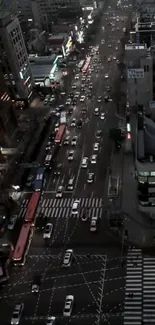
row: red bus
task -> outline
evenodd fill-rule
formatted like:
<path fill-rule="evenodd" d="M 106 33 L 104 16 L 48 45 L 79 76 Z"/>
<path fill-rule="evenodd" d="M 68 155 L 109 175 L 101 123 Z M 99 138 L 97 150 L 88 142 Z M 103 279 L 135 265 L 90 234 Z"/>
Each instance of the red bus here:
<path fill-rule="evenodd" d="M 28 222 L 30 222 L 33 226 L 34 224 L 35 214 L 37 209 L 40 197 L 40 192 L 34 192 L 32 195 L 28 204 L 28 206 L 25 217 L 25 221 Z"/>
<path fill-rule="evenodd" d="M 16 245 L 15 250 L 14 250 L 12 258 L 14 265 L 21 266 L 25 264 L 26 256 L 28 252 L 29 247 L 31 242 L 32 236 L 32 229 L 31 224 L 27 223 L 25 224 L 23 224 L 23 225 L 20 232 Z"/>
<path fill-rule="evenodd" d="M 61 144 L 62 142 L 63 137 L 66 129 L 66 124 L 61 124 L 58 131 L 57 131 L 55 139 L 55 143 Z"/>
<path fill-rule="evenodd" d="M 82 73 L 86 73 L 90 64 L 91 60 L 91 57 L 88 57 L 85 62 L 84 67 L 82 69 Z"/>

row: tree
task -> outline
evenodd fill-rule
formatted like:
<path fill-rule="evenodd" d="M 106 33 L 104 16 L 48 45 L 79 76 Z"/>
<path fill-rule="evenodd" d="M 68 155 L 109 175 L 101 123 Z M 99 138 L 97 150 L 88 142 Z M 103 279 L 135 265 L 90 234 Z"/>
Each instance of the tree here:
<path fill-rule="evenodd" d="M 115 142 L 116 143 L 122 142 L 122 141 L 124 138 L 122 132 L 120 128 L 113 128 L 109 130 L 109 138 Z"/>

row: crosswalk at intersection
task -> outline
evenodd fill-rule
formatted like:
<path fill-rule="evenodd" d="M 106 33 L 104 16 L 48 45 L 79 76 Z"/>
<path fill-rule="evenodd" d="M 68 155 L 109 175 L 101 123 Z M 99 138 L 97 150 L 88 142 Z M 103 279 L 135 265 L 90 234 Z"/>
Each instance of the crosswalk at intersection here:
<path fill-rule="evenodd" d="M 142 325 L 155 324 L 155 257 L 149 256 L 143 256 L 141 249 L 132 248 L 128 250 L 127 258 L 126 277 L 125 297 L 124 314 L 124 325 Z"/>
<path fill-rule="evenodd" d="M 87 210 L 88 215 L 91 219 L 94 215 L 101 219 L 103 212 L 103 200 L 100 198 L 83 198 L 79 199 L 80 203 L 80 207 L 78 216 L 76 215 L 72 215 L 71 211 L 72 209 L 73 203 L 75 199 L 67 198 L 61 198 L 57 199 L 49 198 L 42 198 L 40 202 L 37 211 L 37 216 L 41 213 L 45 216 L 49 218 L 70 218 L 68 217 L 74 218 L 81 217 L 81 216 L 86 208 Z M 19 213 L 19 218 L 24 218 L 25 216 L 29 200 L 23 200 L 20 212 Z"/>

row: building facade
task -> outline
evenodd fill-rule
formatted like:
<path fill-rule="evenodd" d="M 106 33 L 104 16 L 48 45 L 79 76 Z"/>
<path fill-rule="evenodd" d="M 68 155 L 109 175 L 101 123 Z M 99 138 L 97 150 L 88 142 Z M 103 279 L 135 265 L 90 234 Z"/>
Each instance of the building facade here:
<path fill-rule="evenodd" d="M 61 19 L 61 14 L 65 16 L 65 11 L 68 12 L 72 9 L 74 10 L 72 12 L 71 10 L 71 17 L 74 11 L 75 15 L 77 10 L 78 11 L 80 7 L 80 2 L 77 0 L 31 0 L 31 4 L 35 25 L 41 29 L 45 29 L 46 31 L 50 32 L 55 21 Z"/>
<path fill-rule="evenodd" d="M 17 127 L 17 121 L 14 109 L 13 104 L 11 100 L 7 86 L 1 69 L 0 67 L 0 147 L 6 147 L 10 146 L 12 134 L 13 134 Z"/>
<path fill-rule="evenodd" d="M 0 12 L 0 52 L 2 69 L 4 76 L 9 92 L 11 99 L 18 100 L 30 100 L 33 92 L 33 80 L 28 59 L 27 51 L 20 26 L 19 21 L 17 17 L 12 19 L 11 14 L 4 12 Z"/>
<path fill-rule="evenodd" d="M 126 44 L 125 47 L 126 64 L 127 70 L 127 80 L 128 98 L 130 107 L 135 107 L 138 105 L 143 105 L 147 109 L 149 106 L 149 102 L 152 101 L 153 97 L 153 59 L 151 55 L 151 52 L 147 49 L 146 45 L 128 44 Z"/>

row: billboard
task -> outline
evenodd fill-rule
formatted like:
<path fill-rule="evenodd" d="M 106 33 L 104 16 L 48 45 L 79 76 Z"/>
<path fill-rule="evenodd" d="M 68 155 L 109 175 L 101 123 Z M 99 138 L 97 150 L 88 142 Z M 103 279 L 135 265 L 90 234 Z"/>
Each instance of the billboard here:
<path fill-rule="evenodd" d="M 144 78 L 144 69 L 128 69 L 127 72 L 128 78 L 131 79 L 137 79 Z"/>

